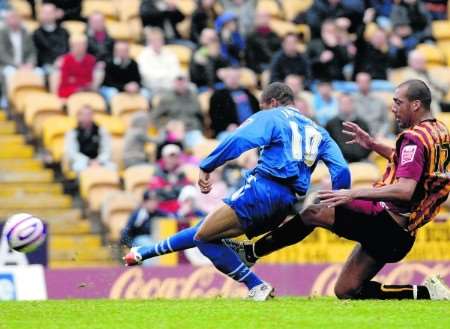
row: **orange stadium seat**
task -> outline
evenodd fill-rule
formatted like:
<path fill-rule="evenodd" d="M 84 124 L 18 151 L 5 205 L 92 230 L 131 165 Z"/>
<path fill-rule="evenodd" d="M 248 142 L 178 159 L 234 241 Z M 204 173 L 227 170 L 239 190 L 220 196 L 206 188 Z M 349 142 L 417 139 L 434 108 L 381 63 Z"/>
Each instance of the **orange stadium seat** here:
<path fill-rule="evenodd" d="M 14 0 L 10 1 L 10 3 L 11 6 L 22 18 L 31 19 L 32 15 L 32 10 L 30 5 L 29 2 L 28 2 L 24 0 Z"/>
<path fill-rule="evenodd" d="M 433 36 L 437 41 L 450 40 L 450 21 L 446 20 L 440 20 L 438 21 L 433 21 L 432 24 L 432 32 Z"/>
<path fill-rule="evenodd" d="M 270 26 L 276 34 L 280 37 L 284 37 L 286 34 L 291 33 L 297 33 L 298 29 L 296 25 L 290 22 L 274 18 L 270 20 Z"/>
<path fill-rule="evenodd" d="M 64 140 L 66 132 L 76 127 L 76 122 L 75 118 L 67 117 L 51 117 L 46 120 L 43 125 L 43 132 L 42 130 L 44 148 L 49 151 L 52 157 L 53 161 L 60 162 L 62 159 L 64 151 Z"/>
<path fill-rule="evenodd" d="M 32 34 L 39 26 L 39 23 L 37 21 L 31 20 L 24 20 L 22 23 L 25 28 L 26 29 L 28 33 Z"/>
<path fill-rule="evenodd" d="M 120 180 L 118 172 L 101 167 L 90 167 L 81 172 L 79 177 L 80 193 L 82 197 L 88 204 L 89 209 L 93 211 L 99 211 L 103 201 L 109 193 L 118 191 L 119 189 Z"/>
<path fill-rule="evenodd" d="M 142 194 L 146 189 L 155 170 L 154 166 L 147 164 L 138 165 L 132 166 L 126 169 L 123 174 L 124 185 L 126 191 L 131 193 L 137 196 L 142 196 Z"/>
<path fill-rule="evenodd" d="M 445 65 L 446 61 L 445 62 L 445 57 L 443 53 L 437 46 L 430 44 L 419 44 L 416 49 L 424 55 L 427 63 L 428 68 L 429 67 L 439 65 Z"/>
<path fill-rule="evenodd" d="M 95 114 L 94 115 L 94 119 L 97 124 L 107 130 L 110 135 L 114 137 L 121 137 L 124 135 L 125 131 L 125 126 L 123 122 L 120 118 L 106 114 L 107 113 L 97 113 Z"/>
<path fill-rule="evenodd" d="M 186 177 L 192 184 L 196 184 L 198 180 L 199 176 L 199 170 L 198 166 L 191 164 L 186 164 L 181 167 L 182 172 L 184 173 Z"/>
<path fill-rule="evenodd" d="M 112 1 L 98 0 L 84 0 L 82 3 L 82 14 L 85 18 L 96 12 L 102 13 L 107 19 L 111 19 L 116 20 L 118 19 L 119 15 L 117 8 Z"/>
<path fill-rule="evenodd" d="M 277 18 L 284 18 L 284 13 L 281 8 L 279 4 L 275 1 L 271 0 L 259 0 L 257 4 L 257 11 L 264 11 L 270 14 L 272 17 Z"/>
<path fill-rule="evenodd" d="M 137 59 L 145 47 L 142 45 L 134 43 L 131 43 L 129 47 L 129 49 L 130 57 L 134 59 L 134 60 L 138 60 Z"/>
<path fill-rule="evenodd" d="M 196 7 L 196 1 L 194 0 L 180 0 L 177 2 L 177 6 L 180 11 L 186 16 L 191 16 L 194 11 Z"/>
<path fill-rule="evenodd" d="M 18 99 L 23 99 L 27 93 L 32 92 L 41 91 L 45 91 L 45 82 L 43 77 L 38 75 L 31 71 L 26 69 L 24 70 L 17 70 L 15 74 L 9 79 L 8 90 L 8 96 L 15 107 Z"/>
<path fill-rule="evenodd" d="M 186 70 L 188 69 L 192 54 L 192 51 L 189 47 L 177 44 L 168 44 L 170 45 L 165 45 L 164 48 L 169 50 L 173 52 L 177 57 L 180 63 L 180 66 Z"/>
<path fill-rule="evenodd" d="M 106 104 L 104 98 L 100 94 L 93 92 L 80 92 L 71 95 L 67 100 L 66 107 L 67 105 L 67 111 L 70 116 L 76 116 L 78 112 L 83 106 L 88 105 L 92 108 L 94 112 L 102 113 L 106 112 Z"/>
<path fill-rule="evenodd" d="M 200 143 L 193 148 L 193 155 L 199 159 L 203 159 L 204 158 L 212 152 L 218 144 L 219 142 L 215 139 L 205 139 Z"/>
<path fill-rule="evenodd" d="M 377 166 L 371 163 L 365 162 L 355 162 L 349 164 L 349 168 L 351 173 L 352 186 L 359 185 L 370 185 L 381 178 L 381 175 L 379 171 Z"/>
<path fill-rule="evenodd" d="M 56 95 L 48 93 L 41 94 L 33 94 L 28 96 L 25 102 L 25 112 L 24 110 L 25 123 L 30 127 L 32 127 L 33 131 L 36 135 L 40 135 L 42 131 L 42 128 L 48 118 L 53 117 L 59 117 L 64 116 L 63 109 L 63 103 Z"/>
<path fill-rule="evenodd" d="M 127 22 L 111 21 L 107 21 L 106 23 L 106 27 L 109 34 L 113 39 L 123 41 L 130 41 L 133 39 L 129 23 Z"/>
<path fill-rule="evenodd" d="M 281 2 L 285 16 L 288 21 L 292 21 L 299 13 L 307 11 L 311 6 L 313 2 L 313 0 L 301 0 L 303 1 L 295 0 L 282 0 Z"/>
<path fill-rule="evenodd" d="M 241 76 L 240 78 L 240 82 L 242 86 L 248 89 L 253 91 L 257 88 L 258 80 L 256 75 L 254 71 L 248 68 L 241 68 L 240 71 Z"/>
<path fill-rule="evenodd" d="M 121 21 L 126 22 L 131 19 L 134 18 L 139 18 L 139 10 L 141 2 L 140 0 L 118 0 L 118 7 L 120 19 Z"/>
<path fill-rule="evenodd" d="M 86 23 L 79 21 L 72 20 L 68 20 L 61 23 L 62 27 L 63 27 L 68 31 L 70 35 L 77 35 L 84 34 L 86 30 Z"/>
<path fill-rule="evenodd" d="M 131 40 L 134 42 L 141 42 L 143 39 L 143 27 L 141 19 L 138 17 L 134 18 L 132 18 L 127 21 L 127 23 L 129 27 Z"/>
<path fill-rule="evenodd" d="M 110 240 L 117 241 L 120 237 L 120 232 L 125 226 L 132 211 L 135 210 L 138 205 L 141 198 L 138 198 L 132 194 L 127 192 L 117 191 L 119 192 L 110 193 L 105 199 L 102 204 L 101 213 L 101 217 L 102 221 L 109 230 L 108 236 Z"/>
<path fill-rule="evenodd" d="M 149 107 L 149 101 L 143 96 L 139 94 L 120 93 L 112 97 L 110 107 L 111 105 L 111 111 L 113 115 L 119 117 L 127 123 L 130 119 L 133 114 L 139 111 L 147 111 Z"/>

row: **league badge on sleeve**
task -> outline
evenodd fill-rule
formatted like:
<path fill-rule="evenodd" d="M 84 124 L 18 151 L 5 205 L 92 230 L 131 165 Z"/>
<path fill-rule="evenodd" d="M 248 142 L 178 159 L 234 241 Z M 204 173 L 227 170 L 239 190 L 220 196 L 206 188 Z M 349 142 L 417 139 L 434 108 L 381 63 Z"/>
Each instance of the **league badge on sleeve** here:
<path fill-rule="evenodd" d="M 412 162 L 414 160 L 415 152 L 416 154 L 417 145 L 406 145 L 408 146 L 403 147 L 401 155 L 401 165 Z"/>

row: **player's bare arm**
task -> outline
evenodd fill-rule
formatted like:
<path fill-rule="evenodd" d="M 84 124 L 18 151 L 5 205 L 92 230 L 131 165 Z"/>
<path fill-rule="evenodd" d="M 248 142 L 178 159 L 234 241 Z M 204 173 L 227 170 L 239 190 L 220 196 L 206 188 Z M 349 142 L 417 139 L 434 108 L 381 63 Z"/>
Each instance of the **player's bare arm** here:
<path fill-rule="evenodd" d="M 352 122 L 344 122 L 343 125 L 344 126 L 343 133 L 351 137 L 351 139 L 345 143 L 350 144 L 358 144 L 367 149 L 374 151 L 389 160 L 394 152 L 395 149 L 381 142 L 370 136 L 367 132 L 362 129 L 356 124 Z"/>
<path fill-rule="evenodd" d="M 404 178 L 400 178 L 398 182 L 394 184 L 375 188 L 360 188 L 348 190 L 326 191 L 319 191 L 318 196 L 321 201 L 321 203 L 329 207 L 333 207 L 350 202 L 356 199 L 360 199 L 376 201 L 410 201 L 416 188 L 417 183 L 414 179 Z"/>
<path fill-rule="evenodd" d="M 202 170 L 200 170 L 198 184 L 202 193 L 207 194 L 211 191 L 212 187 L 212 185 L 209 179 L 210 178 L 210 174 Z"/>

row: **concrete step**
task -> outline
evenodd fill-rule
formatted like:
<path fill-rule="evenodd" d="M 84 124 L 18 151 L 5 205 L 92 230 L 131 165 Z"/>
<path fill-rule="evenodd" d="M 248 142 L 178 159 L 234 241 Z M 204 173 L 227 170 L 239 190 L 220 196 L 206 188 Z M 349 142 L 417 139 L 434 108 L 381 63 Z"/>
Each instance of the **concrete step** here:
<path fill-rule="evenodd" d="M 48 223 L 49 229 L 51 235 L 55 234 L 62 235 L 77 235 L 88 234 L 92 233 L 92 227 L 89 221 L 85 220 L 77 221 L 69 220 L 71 221 L 64 221 L 58 220 L 60 221 L 53 221 Z"/>
<path fill-rule="evenodd" d="M 34 154 L 34 152 L 33 148 L 29 145 L 18 145 L 20 146 L 7 144 L 3 145 L 0 149 L 0 159 L 22 158 L 23 159 L 32 158 Z"/>
<path fill-rule="evenodd" d="M 72 197 L 65 195 L 54 195 L 46 194 L 44 195 L 24 195 L 17 197 L 0 197 L 0 209 L 12 209 L 23 208 L 23 212 L 33 212 L 34 209 L 66 209 L 72 207 Z"/>
<path fill-rule="evenodd" d="M 101 238 L 99 235 L 91 234 L 86 234 L 82 235 L 78 235 L 74 236 L 66 235 L 51 235 L 49 240 L 50 246 L 50 250 L 66 250 L 73 251 L 86 249 L 93 249 L 101 247 Z"/>
<path fill-rule="evenodd" d="M 41 184 L 25 183 L 10 184 L 0 184 L 0 196 L 11 196 L 27 194 L 36 195 L 44 194 L 61 195 L 63 194 L 63 186 L 58 183 L 39 183 Z"/>
<path fill-rule="evenodd" d="M 43 170 L 38 172 L 0 172 L 0 183 L 15 183 L 13 184 L 20 183 L 50 183 L 54 181 L 54 176 L 52 171 L 48 169 Z"/>
<path fill-rule="evenodd" d="M 21 172 L 26 171 L 31 171 L 42 170 L 43 166 L 40 160 L 31 158 L 25 159 L 14 159 L 8 158 L 10 159 L 0 159 L 0 171 L 17 171 Z"/>
<path fill-rule="evenodd" d="M 91 248 L 68 250 L 50 250 L 50 259 L 53 261 L 98 261 L 108 261 L 112 260 L 112 255 L 110 249 L 106 247 L 101 247 L 97 248 Z"/>
<path fill-rule="evenodd" d="M 80 221 L 82 217 L 80 209 L 34 209 L 32 212 L 33 215 L 47 222 L 51 225 L 51 223 L 61 221 L 61 222 L 66 221 Z M 5 219 L 15 214 L 19 213 L 24 212 L 24 208 L 8 209 L 4 209 L 0 208 L 0 219 Z"/>
<path fill-rule="evenodd" d="M 15 122 L 11 121 L 0 121 L 0 135 L 10 135 L 15 133 L 16 131 L 16 126 Z"/>

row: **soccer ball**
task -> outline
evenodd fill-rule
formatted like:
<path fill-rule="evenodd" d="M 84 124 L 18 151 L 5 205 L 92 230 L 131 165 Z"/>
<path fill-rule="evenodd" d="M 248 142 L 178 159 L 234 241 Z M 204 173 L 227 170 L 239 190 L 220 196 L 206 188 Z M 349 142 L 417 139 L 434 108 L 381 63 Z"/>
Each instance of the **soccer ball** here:
<path fill-rule="evenodd" d="M 3 232 L 11 249 L 25 253 L 31 252 L 38 248 L 44 241 L 46 237 L 46 230 L 42 221 L 38 218 L 26 213 L 20 213 L 12 216 L 6 221 Z"/>

